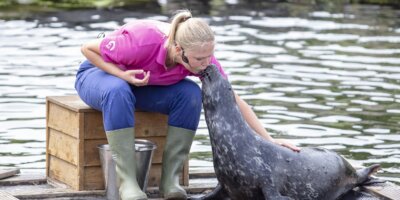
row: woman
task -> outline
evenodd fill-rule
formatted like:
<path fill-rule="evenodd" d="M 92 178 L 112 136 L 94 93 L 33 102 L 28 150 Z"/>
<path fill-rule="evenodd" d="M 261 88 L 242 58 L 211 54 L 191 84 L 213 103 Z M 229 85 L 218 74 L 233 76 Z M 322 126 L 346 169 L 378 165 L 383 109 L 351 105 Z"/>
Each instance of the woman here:
<path fill-rule="evenodd" d="M 148 20 L 139 20 L 127 24 L 104 38 L 84 44 L 81 50 L 87 61 L 82 63 L 78 72 L 75 86 L 81 99 L 90 106 L 98 110 L 102 111 L 105 131 L 112 152 L 116 157 L 117 173 L 121 181 L 120 190 L 120 195 L 123 200 L 147 199 L 146 194 L 141 191 L 136 181 L 135 166 L 135 159 L 130 150 L 134 144 L 134 109 L 138 108 L 145 111 L 158 112 L 169 115 L 168 120 L 168 132 L 163 157 L 162 176 L 160 186 L 160 192 L 165 199 L 186 199 L 187 195 L 185 190 L 179 185 L 179 176 L 184 162 L 188 155 L 199 121 L 202 106 L 201 102 L 201 91 L 198 85 L 185 77 L 191 75 L 196 75 L 212 63 L 218 67 L 222 75 L 226 77 L 225 73 L 213 54 L 215 43 L 214 35 L 210 27 L 202 20 L 198 18 L 192 18 L 190 11 L 180 11 L 174 17 L 171 24 Z M 272 139 L 263 127 L 250 107 L 236 95 L 239 107 L 249 125 L 265 139 L 273 141 L 297 151 L 298 148 L 285 142 Z"/>

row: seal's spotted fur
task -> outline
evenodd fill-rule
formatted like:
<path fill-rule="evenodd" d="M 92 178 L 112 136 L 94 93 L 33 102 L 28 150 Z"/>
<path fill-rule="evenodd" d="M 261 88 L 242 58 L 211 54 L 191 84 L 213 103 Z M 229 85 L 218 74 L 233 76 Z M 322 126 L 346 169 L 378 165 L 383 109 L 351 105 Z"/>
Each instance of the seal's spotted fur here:
<path fill-rule="evenodd" d="M 379 164 L 357 171 L 344 159 L 335 152 L 320 148 L 302 148 L 300 153 L 294 152 L 289 149 L 264 140 L 253 131 L 244 120 L 236 103 L 230 83 L 221 76 L 217 68 L 211 65 L 202 73 L 202 91 L 205 116 L 209 131 L 212 149 L 214 166 L 219 185 L 215 190 L 201 199 L 256 200 L 260 199 L 277 200 L 334 200 L 358 185 L 368 180 L 369 175 L 379 169 Z"/>

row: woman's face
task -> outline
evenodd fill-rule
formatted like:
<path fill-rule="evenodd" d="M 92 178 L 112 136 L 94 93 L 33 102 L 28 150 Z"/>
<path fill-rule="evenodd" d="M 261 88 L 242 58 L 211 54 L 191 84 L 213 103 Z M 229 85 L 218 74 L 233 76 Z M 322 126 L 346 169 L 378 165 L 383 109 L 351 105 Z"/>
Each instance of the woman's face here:
<path fill-rule="evenodd" d="M 214 50 L 214 42 L 206 42 L 208 43 L 204 43 L 201 47 L 195 47 L 187 50 L 185 49 L 181 49 L 182 63 L 185 67 L 186 69 L 195 74 L 197 74 L 202 71 L 209 65 L 211 61 L 211 57 L 213 56 Z M 186 63 L 184 57 L 188 58 Z"/>

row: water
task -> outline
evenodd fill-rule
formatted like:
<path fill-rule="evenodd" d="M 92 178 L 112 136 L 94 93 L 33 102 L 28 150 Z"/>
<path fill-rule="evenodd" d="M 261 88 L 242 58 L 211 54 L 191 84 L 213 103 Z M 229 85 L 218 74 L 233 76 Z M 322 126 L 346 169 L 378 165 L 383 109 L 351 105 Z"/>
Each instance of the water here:
<path fill-rule="evenodd" d="M 390 7 L 366 5 L 343 5 L 311 6 L 288 4 L 240 4 L 241 1 L 228 1 L 221 7 L 211 7 L 211 15 L 201 15 L 213 26 L 218 43 L 215 53 L 224 67 L 237 93 L 251 105 L 263 124 L 274 137 L 287 139 L 298 146 L 319 146 L 334 150 L 345 156 L 354 166 L 366 166 L 380 162 L 383 167 L 378 176 L 400 184 L 400 92 L 400 11 Z M 77 94 L 73 87 L 78 63 L 84 59 L 79 50 L 81 44 L 96 37 L 102 31 L 108 32 L 126 22 L 140 18 L 168 20 L 167 12 L 150 14 L 128 11 L 93 10 L 89 11 L 75 11 L 37 15 L 26 20 L 0 20 L 0 166 L 16 166 L 25 169 L 43 170 L 45 166 L 45 96 Z M 203 117 L 191 152 L 190 169 L 212 168 L 211 153 L 206 125 Z M 169 8 L 174 6 L 164 2 L 163 6 Z"/>

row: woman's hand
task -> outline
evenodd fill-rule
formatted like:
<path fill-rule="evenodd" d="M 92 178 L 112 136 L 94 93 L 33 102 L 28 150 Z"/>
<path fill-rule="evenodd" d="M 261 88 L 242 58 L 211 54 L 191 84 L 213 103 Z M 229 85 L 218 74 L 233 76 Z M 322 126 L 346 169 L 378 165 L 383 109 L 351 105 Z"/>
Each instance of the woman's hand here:
<path fill-rule="evenodd" d="M 274 139 L 274 143 L 275 143 L 282 146 L 286 147 L 296 152 L 298 152 L 302 149 L 292 144 L 286 140 L 284 139 Z"/>
<path fill-rule="evenodd" d="M 128 70 L 123 72 L 122 78 L 128 82 L 129 83 L 136 86 L 144 86 L 148 84 L 149 79 L 150 75 L 150 71 L 146 72 L 143 70 Z M 144 76 L 144 78 L 142 79 L 135 78 L 137 77 L 135 76 L 139 74 L 143 74 Z"/>

